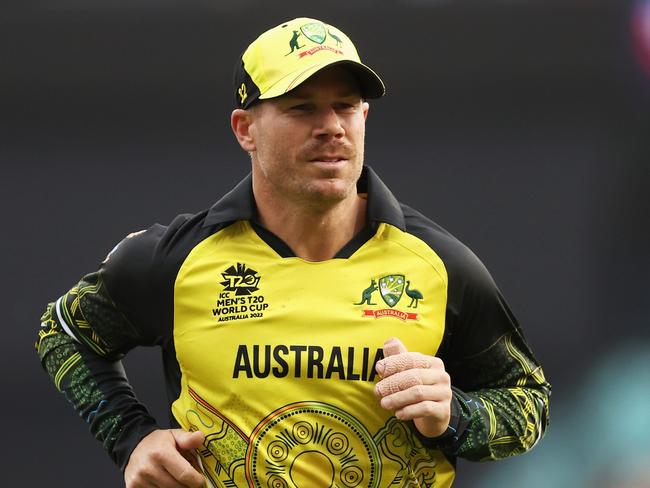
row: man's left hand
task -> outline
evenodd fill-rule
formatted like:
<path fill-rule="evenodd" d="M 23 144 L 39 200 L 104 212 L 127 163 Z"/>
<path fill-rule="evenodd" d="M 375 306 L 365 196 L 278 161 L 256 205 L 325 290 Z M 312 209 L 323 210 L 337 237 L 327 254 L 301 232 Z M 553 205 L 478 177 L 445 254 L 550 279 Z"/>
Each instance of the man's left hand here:
<path fill-rule="evenodd" d="M 375 386 L 375 393 L 381 398 L 380 403 L 383 408 L 394 411 L 395 416 L 401 420 L 412 420 L 420 433 L 427 437 L 437 437 L 446 431 L 450 423 L 452 394 L 450 377 L 446 371 L 442 360 L 436 357 L 415 352 L 409 352 L 399 339 L 393 338 L 383 343 L 384 359 L 377 362 L 376 369 L 381 379 Z"/>

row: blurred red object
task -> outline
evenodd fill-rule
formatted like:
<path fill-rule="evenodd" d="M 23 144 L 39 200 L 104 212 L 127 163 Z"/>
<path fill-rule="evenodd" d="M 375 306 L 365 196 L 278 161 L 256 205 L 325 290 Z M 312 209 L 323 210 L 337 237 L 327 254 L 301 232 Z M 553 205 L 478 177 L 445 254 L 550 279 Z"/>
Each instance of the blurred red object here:
<path fill-rule="evenodd" d="M 631 27 L 631 32 L 634 50 L 637 61 L 639 65 L 648 77 L 650 77 L 650 0 L 642 0 L 635 5 L 632 12 Z"/>

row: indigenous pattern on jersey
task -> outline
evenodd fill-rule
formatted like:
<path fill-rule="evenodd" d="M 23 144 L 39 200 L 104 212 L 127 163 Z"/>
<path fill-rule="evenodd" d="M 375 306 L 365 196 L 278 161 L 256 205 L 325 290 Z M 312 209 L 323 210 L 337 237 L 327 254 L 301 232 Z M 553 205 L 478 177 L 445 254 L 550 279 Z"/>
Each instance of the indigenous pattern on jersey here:
<path fill-rule="evenodd" d="M 205 432 L 204 448 L 198 452 L 207 481 L 214 487 L 311 486 L 374 487 L 404 486 L 445 487 L 452 485 L 456 456 L 477 460 L 502 458 L 530 449 L 543 433 L 547 423 L 549 387 L 516 322 L 485 268 L 467 248 L 431 221 L 398 202 L 368 167 L 358 185 L 360 194 L 368 198 L 367 227 L 331 260 L 312 263 L 299 258 L 280 240 L 257 223 L 249 177 L 207 211 L 194 216 L 180 216 L 166 228 L 158 225 L 124 240 L 103 263 L 99 271 L 89 275 L 45 311 L 37 345 L 44 367 L 122 468 L 139 440 L 158 426 L 133 395 L 118 360 L 137 344 L 162 346 L 167 386 L 175 426 Z M 422 438 L 410 422 L 401 422 L 381 407 L 374 393 L 376 362 L 382 358 L 383 341 L 398 336 L 409 350 L 442 357 L 455 387 L 449 432 L 437 439 Z"/>

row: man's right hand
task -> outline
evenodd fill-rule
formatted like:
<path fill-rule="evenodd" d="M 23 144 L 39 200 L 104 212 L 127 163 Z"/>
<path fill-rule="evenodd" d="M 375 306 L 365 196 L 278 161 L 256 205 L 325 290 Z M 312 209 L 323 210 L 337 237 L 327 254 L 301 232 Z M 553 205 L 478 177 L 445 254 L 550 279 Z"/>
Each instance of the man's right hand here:
<path fill-rule="evenodd" d="M 199 431 L 189 432 L 179 429 L 156 430 L 144 437 L 132 452 L 124 472 L 126 488 L 205 488 L 205 480 L 196 462 L 193 450 L 202 446 L 205 435 Z"/>

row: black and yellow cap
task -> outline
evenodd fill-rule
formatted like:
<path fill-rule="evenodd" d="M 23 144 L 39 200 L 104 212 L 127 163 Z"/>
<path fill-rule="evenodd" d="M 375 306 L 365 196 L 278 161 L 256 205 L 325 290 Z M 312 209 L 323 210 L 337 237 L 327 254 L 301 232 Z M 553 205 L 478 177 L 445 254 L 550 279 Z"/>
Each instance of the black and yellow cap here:
<path fill-rule="evenodd" d="M 355 47 L 349 37 L 338 29 L 319 20 L 308 18 L 297 18 L 281 24 L 265 32 L 249 45 L 235 71 L 234 84 L 236 104 L 238 108 L 247 108 L 257 100 L 269 99 L 283 95 L 302 83 L 321 69 L 340 64 L 351 70 L 357 78 L 364 98 L 379 98 L 385 94 L 385 86 L 379 76 L 370 68 L 362 63 Z"/>

